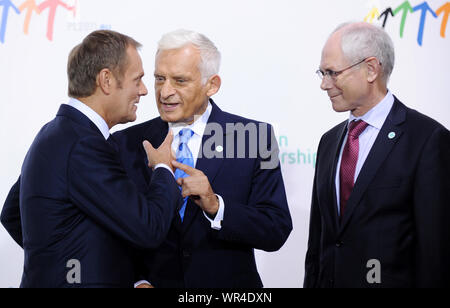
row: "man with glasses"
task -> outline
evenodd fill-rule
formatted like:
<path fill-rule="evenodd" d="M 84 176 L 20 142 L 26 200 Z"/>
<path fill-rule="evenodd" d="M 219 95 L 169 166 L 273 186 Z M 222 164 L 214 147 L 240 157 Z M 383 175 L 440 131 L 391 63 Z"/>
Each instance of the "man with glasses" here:
<path fill-rule="evenodd" d="M 317 165 L 313 191 L 304 287 L 450 287 L 450 229 L 448 225 L 450 218 L 450 132 L 437 122 L 402 104 L 386 87 L 394 65 L 394 50 L 392 40 L 382 29 L 366 23 L 350 23 L 339 26 L 331 35 L 323 49 L 320 68 L 317 72 L 322 81 L 320 88 L 328 93 L 334 110 L 338 112 L 350 111 L 349 120 L 337 125 L 323 136 L 319 144 Z"/>

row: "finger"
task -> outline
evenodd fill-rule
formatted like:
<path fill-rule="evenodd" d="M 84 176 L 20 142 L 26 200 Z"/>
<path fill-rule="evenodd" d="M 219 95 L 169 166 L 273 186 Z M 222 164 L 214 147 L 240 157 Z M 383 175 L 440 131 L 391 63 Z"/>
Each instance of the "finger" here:
<path fill-rule="evenodd" d="M 146 140 L 143 142 L 143 146 L 146 152 L 147 156 L 150 156 L 155 150 L 153 146 L 152 147 L 151 143 Z"/>
<path fill-rule="evenodd" d="M 162 145 L 162 146 L 167 145 L 171 147 L 173 141 L 173 137 L 174 139 L 173 133 L 171 129 L 169 129 L 169 131 Z"/>
<path fill-rule="evenodd" d="M 181 193 L 183 198 L 189 197 L 191 195 L 191 191 L 187 188 L 183 187 L 182 191 Z"/>
<path fill-rule="evenodd" d="M 176 160 L 176 153 L 172 148 L 171 154 L 172 158 L 171 156 L 172 160 Z"/>
<path fill-rule="evenodd" d="M 177 169 L 179 169 L 183 171 L 187 174 L 191 176 L 199 174 L 200 171 L 187 165 L 180 163 L 175 160 L 173 162 L 172 160 L 172 165 Z"/>
<path fill-rule="evenodd" d="M 184 180 L 183 178 L 179 178 L 176 182 L 179 186 L 183 186 Z"/>

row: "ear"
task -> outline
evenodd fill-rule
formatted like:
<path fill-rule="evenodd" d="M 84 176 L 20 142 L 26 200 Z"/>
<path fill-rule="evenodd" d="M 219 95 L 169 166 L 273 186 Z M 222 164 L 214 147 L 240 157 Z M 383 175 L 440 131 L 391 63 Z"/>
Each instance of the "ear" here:
<path fill-rule="evenodd" d="M 371 57 L 366 60 L 368 70 L 367 73 L 367 81 L 370 83 L 372 83 L 376 81 L 381 75 L 381 64 L 376 57 Z"/>
<path fill-rule="evenodd" d="M 97 76 L 97 85 L 105 95 L 107 95 L 111 94 L 115 81 L 115 79 L 112 73 L 109 69 L 104 69 L 100 71 L 100 72 Z"/>
<path fill-rule="evenodd" d="M 207 93 L 206 93 L 208 97 L 211 97 L 216 94 L 219 90 L 221 86 L 221 79 L 219 75 L 215 75 L 209 79 L 208 84 L 209 89 L 208 89 Z"/>

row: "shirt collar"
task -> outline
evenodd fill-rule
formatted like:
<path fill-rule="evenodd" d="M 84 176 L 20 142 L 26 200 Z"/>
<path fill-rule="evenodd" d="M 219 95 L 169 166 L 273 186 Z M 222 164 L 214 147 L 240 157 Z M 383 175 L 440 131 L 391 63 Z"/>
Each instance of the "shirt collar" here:
<path fill-rule="evenodd" d="M 389 90 L 387 94 L 383 99 L 383 100 L 361 117 L 356 117 L 350 113 L 349 124 L 354 121 L 362 120 L 367 123 L 371 126 L 381 130 L 382 127 L 394 103 L 394 97 Z"/>
<path fill-rule="evenodd" d="M 192 130 L 195 134 L 201 137 L 203 136 L 204 132 L 210 116 L 211 115 L 212 107 L 211 103 L 208 103 L 208 106 L 205 112 L 200 116 L 195 116 L 196 118 L 194 122 L 190 125 L 183 123 L 169 123 L 169 127 L 173 132 L 174 136 L 175 136 L 183 129 L 188 128 Z"/>
<path fill-rule="evenodd" d="M 106 140 L 108 139 L 110 135 L 109 128 L 107 124 L 103 118 L 101 116 L 88 106 L 77 99 L 71 98 L 67 104 L 72 107 L 78 110 L 92 121 L 100 131 L 105 139 Z"/>

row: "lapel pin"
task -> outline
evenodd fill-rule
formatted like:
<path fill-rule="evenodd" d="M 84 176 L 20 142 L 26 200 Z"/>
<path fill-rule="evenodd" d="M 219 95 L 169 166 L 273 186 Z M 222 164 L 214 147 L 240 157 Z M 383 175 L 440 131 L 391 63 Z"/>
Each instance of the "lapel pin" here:
<path fill-rule="evenodd" d="M 220 145 L 216 147 L 216 151 L 219 153 L 222 153 L 224 149 L 223 146 Z"/>
<path fill-rule="evenodd" d="M 388 138 L 392 140 L 393 139 L 396 137 L 396 133 L 394 132 L 390 132 L 388 136 Z"/>

